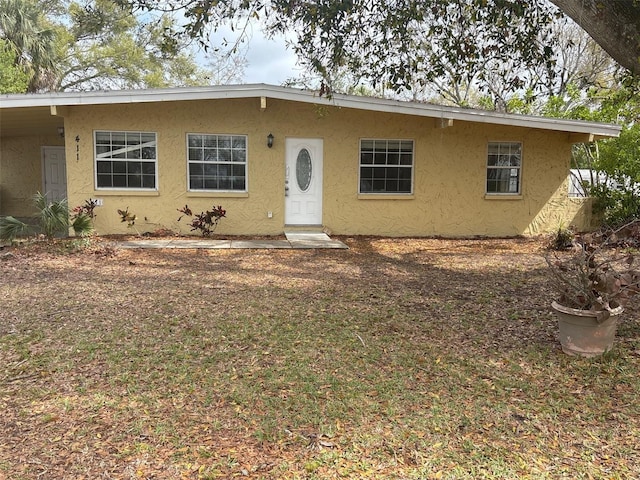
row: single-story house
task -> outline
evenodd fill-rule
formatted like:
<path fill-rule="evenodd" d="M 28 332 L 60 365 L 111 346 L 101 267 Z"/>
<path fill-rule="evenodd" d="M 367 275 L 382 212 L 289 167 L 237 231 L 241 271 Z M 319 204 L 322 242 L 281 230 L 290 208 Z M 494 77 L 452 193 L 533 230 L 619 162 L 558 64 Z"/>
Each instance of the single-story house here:
<path fill-rule="evenodd" d="M 99 234 L 130 232 L 117 210 L 127 210 L 137 216 L 136 229 L 141 232 L 165 228 L 189 233 L 188 224 L 178 221 L 178 209 L 188 205 L 195 214 L 220 204 L 228 212 L 216 231 L 222 234 L 280 235 L 288 227 L 326 228 L 336 234 L 403 236 L 517 236 L 554 231 L 562 224 L 588 228 L 592 219 L 588 199 L 568 197 L 568 176 L 572 143 L 618 136 L 621 127 L 615 125 L 511 114 L 349 95 L 320 96 L 315 92 L 260 84 L 147 90 L 73 92 L 0 96 L 0 215 L 27 217 L 33 213 L 30 199 L 36 191 L 46 192 L 52 200 L 67 197 L 71 208 L 91 199 L 97 200 L 95 226 Z"/>

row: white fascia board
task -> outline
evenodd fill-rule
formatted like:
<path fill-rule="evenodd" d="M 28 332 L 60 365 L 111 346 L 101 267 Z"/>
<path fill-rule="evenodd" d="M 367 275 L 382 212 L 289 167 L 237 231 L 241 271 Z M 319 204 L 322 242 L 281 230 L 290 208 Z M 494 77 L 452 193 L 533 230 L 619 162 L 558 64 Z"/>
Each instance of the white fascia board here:
<path fill-rule="evenodd" d="M 0 109 L 10 108 L 46 106 L 125 104 L 215 99 L 231 99 L 261 97 L 338 107 L 400 114 L 413 116 L 437 118 L 559 131 L 574 133 L 592 134 L 598 137 L 618 137 L 621 130 L 619 125 L 532 116 L 499 113 L 488 111 L 421 103 L 390 100 L 370 97 L 335 94 L 328 98 L 319 96 L 316 92 L 263 84 L 169 88 L 163 89 L 48 93 L 47 94 L 13 95 L 0 96 Z"/>

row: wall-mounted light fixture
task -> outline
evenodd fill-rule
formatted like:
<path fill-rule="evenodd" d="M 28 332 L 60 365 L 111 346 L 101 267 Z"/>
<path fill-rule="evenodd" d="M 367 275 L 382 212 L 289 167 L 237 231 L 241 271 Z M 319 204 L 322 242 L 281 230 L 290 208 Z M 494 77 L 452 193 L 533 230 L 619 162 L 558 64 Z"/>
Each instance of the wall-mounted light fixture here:
<path fill-rule="evenodd" d="M 63 126 L 57 128 L 57 131 L 60 137 L 63 139 L 65 131 Z"/>
<path fill-rule="evenodd" d="M 269 133 L 267 137 L 267 144 L 268 148 L 272 148 L 274 140 L 274 138 L 273 134 Z"/>

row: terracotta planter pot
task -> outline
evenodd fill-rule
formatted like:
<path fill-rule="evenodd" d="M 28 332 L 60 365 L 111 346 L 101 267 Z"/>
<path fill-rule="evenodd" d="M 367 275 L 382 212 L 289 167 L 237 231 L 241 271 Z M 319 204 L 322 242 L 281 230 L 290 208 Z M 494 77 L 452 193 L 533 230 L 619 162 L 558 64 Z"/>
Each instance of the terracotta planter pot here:
<path fill-rule="evenodd" d="M 601 320 L 602 312 L 569 308 L 553 302 L 552 306 L 557 316 L 559 327 L 559 336 L 562 348 L 566 354 L 587 357 L 592 357 L 600 355 L 612 348 L 617 330 L 618 317 L 623 311 L 622 307 L 616 308 L 607 319 Z"/>

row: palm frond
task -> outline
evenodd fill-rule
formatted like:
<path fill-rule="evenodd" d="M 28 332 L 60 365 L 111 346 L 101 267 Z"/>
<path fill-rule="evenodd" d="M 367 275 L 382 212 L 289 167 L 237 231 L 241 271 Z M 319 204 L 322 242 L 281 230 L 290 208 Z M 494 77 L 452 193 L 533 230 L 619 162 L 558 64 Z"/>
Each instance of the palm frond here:
<path fill-rule="evenodd" d="M 18 237 L 29 235 L 30 230 L 30 226 L 12 216 L 7 216 L 5 217 L 0 217 L 0 240 L 11 243 Z"/>

